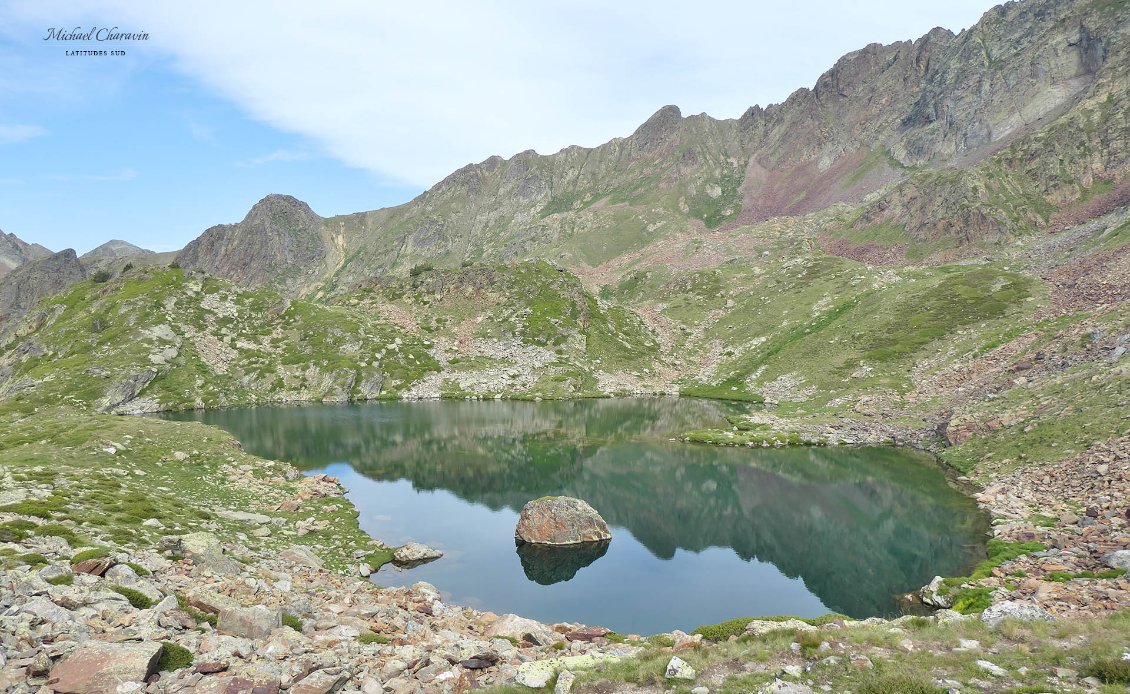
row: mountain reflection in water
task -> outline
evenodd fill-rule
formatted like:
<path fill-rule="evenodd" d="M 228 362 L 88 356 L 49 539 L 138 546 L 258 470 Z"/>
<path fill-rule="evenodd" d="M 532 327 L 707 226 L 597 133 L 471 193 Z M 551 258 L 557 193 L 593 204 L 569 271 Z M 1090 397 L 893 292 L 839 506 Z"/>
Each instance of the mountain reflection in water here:
<path fill-rule="evenodd" d="M 641 632 L 683 628 L 744 615 L 837 612 L 858 617 L 898 613 L 898 596 L 926 583 L 936 574 L 960 575 L 981 557 L 985 520 L 972 501 L 951 487 L 931 458 L 902 449 L 851 448 L 735 449 L 670 442 L 682 430 L 723 425 L 734 405 L 692 399 L 638 398 L 534 403 L 453 401 L 254 408 L 177 414 L 222 426 L 236 435 L 250 452 L 341 476 L 368 532 L 392 544 L 414 539 L 448 551 L 442 560 L 405 572 L 384 569 L 374 577 L 379 584 L 431 581 L 458 602 L 555 621 L 581 621 Z M 532 498 L 561 494 L 583 498 L 614 528 L 612 544 L 570 554 L 515 550 L 512 533 L 519 509 Z"/>

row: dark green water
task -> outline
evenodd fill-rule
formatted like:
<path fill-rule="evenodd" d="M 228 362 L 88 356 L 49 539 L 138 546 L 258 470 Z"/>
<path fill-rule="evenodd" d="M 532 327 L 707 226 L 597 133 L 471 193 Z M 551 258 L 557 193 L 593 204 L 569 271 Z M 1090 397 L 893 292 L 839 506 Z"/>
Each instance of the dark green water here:
<path fill-rule="evenodd" d="M 177 414 L 176 418 L 196 418 L 233 432 L 249 452 L 291 462 L 312 473 L 324 471 L 343 479 L 366 532 L 393 545 L 414 539 L 446 551 L 443 559 L 407 571 L 388 566 L 372 578 L 379 585 L 406 585 L 423 579 L 436 585 L 451 602 L 550 621 L 579 621 L 625 632 L 648 633 L 693 627 L 739 616 L 785 614 L 812 616 L 832 611 L 858 617 L 898 614 L 899 595 L 925 584 L 935 575 L 961 575 L 983 556 L 984 519 L 971 500 L 952 488 L 930 458 L 907 450 L 846 448 L 736 449 L 676 443 L 669 438 L 692 427 L 722 426 L 733 405 L 693 399 L 644 398 L 531 403 L 443 401 L 239 409 Z M 518 511 L 530 499 L 559 493 L 585 499 L 602 514 L 614 531 L 611 544 L 572 552 L 517 551 L 512 538 Z"/>

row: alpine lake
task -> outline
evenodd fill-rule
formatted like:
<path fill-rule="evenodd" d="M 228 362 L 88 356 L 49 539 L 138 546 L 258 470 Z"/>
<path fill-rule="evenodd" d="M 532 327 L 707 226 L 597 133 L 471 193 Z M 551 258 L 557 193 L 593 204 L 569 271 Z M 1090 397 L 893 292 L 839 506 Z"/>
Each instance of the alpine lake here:
<path fill-rule="evenodd" d="M 377 585 L 398 586 L 423 581 L 435 584 L 447 602 L 502 613 L 511 612 L 546 622 L 580 622 L 645 635 L 749 616 L 776 615 L 815 616 L 833 612 L 857 618 L 901 615 L 907 608 L 901 597 L 939 575 L 964 575 L 983 556 L 987 521 L 971 499 L 953 486 L 932 457 L 908 449 L 840 447 L 734 448 L 683 443 L 672 439 L 686 430 L 727 426 L 726 415 L 744 411 L 745 405 L 687 398 L 626 398 L 564 401 L 430 401 L 335 405 L 281 406 L 171 413 L 166 418 L 200 420 L 232 432 L 252 454 L 291 462 L 309 474 L 327 473 L 341 479 L 367 533 L 392 546 L 415 540 L 444 551 L 442 559 L 406 570 L 387 564 L 370 578 Z M 514 528 L 524 503 L 549 494 L 583 498 L 605 518 L 613 532 L 611 543 L 562 550 L 515 545 Z"/>

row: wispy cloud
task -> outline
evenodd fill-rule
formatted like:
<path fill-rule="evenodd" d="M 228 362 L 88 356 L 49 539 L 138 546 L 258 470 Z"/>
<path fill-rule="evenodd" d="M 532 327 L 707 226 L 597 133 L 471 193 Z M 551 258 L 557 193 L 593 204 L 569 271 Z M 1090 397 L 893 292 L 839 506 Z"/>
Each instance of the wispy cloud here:
<path fill-rule="evenodd" d="M 0 178 L 0 185 L 21 185 L 25 183 L 23 179 L 7 178 Z"/>
<path fill-rule="evenodd" d="M 189 121 L 187 126 L 190 134 L 193 138 L 201 142 L 213 142 L 215 139 L 215 128 L 197 121 Z"/>
<path fill-rule="evenodd" d="M 32 125 L 0 125 L 0 144 L 9 144 L 21 142 L 45 135 L 48 132 L 43 127 Z"/>
<path fill-rule="evenodd" d="M 47 176 L 47 179 L 58 182 L 121 182 L 134 180 L 138 177 L 138 173 L 134 169 L 128 168 L 123 168 L 116 172 L 107 174 L 63 174 Z"/>
<path fill-rule="evenodd" d="M 892 0 L 846 3 L 836 0 L 771 3 L 705 0 L 692 12 L 679 0 L 626 0 L 611 4 L 594 0 L 549 0 L 543 2 L 419 0 L 409 3 L 340 0 L 312 4 L 297 0 L 199 0 L 193 3 L 140 3 L 135 0 L 20 0 L 15 18 L 28 27 L 46 26 L 64 16 L 71 22 L 97 22 L 111 15 L 120 26 L 143 28 L 152 36 L 145 50 L 263 124 L 308 139 L 316 149 L 342 162 L 411 185 L 429 185 L 464 164 L 531 148 L 547 154 L 571 144 L 592 145 L 629 133 L 661 105 L 675 102 L 688 114 L 705 111 L 719 117 L 737 117 L 747 106 L 782 100 L 796 88 L 809 85 L 841 55 L 875 41 L 913 39 L 937 25 L 957 30 L 972 23 L 997 0 L 958 0 L 927 4 Z"/>
<path fill-rule="evenodd" d="M 278 149 L 266 155 L 236 162 L 236 166 L 243 167 L 255 167 L 277 162 L 285 162 L 304 161 L 313 158 L 309 152 L 284 149 Z"/>

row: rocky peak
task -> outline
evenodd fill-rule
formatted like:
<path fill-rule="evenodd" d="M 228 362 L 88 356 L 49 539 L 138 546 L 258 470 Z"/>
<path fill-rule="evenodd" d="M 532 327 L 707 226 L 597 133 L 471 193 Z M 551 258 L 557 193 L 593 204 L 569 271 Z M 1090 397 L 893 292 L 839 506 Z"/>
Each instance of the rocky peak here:
<path fill-rule="evenodd" d="M 43 299 L 61 292 L 76 282 L 81 281 L 87 277 L 74 249 L 66 249 L 47 257 L 30 260 L 12 270 L 0 280 L 0 333 L 9 327 L 13 321 L 31 310 Z"/>
<path fill-rule="evenodd" d="M 137 246 L 123 240 L 115 239 L 109 241 L 86 253 L 81 256 L 82 259 L 105 258 L 117 258 L 140 255 L 153 255 L 154 252 Z"/>
<path fill-rule="evenodd" d="M 306 203 L 290 195 L 278 194 L 270 194 L 261 199 L 251 208 L 241 224 L 270 227 L 275 228 L 282 227 L 296 230 L 314 225 L 320 225 L 321 219 Z"/>
<path fill-rule="evenodd" d="M 183 268 L 201 270 L 248 287 L 274 286 L 298 291 L 323 271 L 328 251 L 322 219 L 305 203 L 290 195 L 267 195 L 254 205 L 242 221 L 236 224 L 218 225 L 207 230 L 178 254 L 176 260 Z"/>
<path fill-rule="evenodd" d="M 657 149 L 678 131 L 683 119 L 679 107 L 672 105 L 666 105 L 657 111 L 635 131 L 629 139 L 635 146 L 636 150 L 641 153 L 653 151 Z"/>
<path fill-rule="evenodd" d="M 41 258 L 51 255 L 51 251 L 38 244 L 28 244 L 13 234 L 0 232 L 0 276 L 32 259 Z"/>

